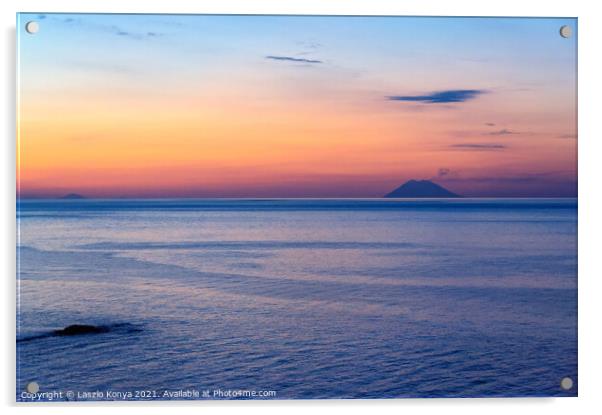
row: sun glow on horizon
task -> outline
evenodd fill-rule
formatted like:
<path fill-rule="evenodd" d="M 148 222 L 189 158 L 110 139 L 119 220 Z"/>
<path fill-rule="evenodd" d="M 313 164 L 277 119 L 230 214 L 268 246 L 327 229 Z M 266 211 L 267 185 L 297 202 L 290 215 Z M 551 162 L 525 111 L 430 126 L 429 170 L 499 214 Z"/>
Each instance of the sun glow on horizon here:
<path fill-rule="evenodd" d="M 19 192 L 21 197 L 55 197 L 74 192 L 93 197 L 380 197 L 408 179 L 433 179 L 453 191 L 468 196 L 576 196 L 576 36 L 568 40 L 556 35 L 561 24 L 577 25 L 574 19 L 363 18 L 267 16 L 202 16 L 21 14 L 19 20 Z M 42 29 L 34 37 L 24 32 L 24 22 L 39 18 Z M 417 36 L 408 42 L 408 29 Z"/>

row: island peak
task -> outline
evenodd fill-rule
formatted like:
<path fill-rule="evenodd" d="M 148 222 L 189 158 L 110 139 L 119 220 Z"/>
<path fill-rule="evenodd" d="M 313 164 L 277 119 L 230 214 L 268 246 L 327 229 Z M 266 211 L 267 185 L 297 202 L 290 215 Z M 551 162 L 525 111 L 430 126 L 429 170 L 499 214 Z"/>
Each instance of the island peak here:
<path fill-rule="evenodd" d="M 455 198 L 462 197 L 429 180 L 417 180 L 413 179 L 406 182 L 394 190 L 383 196 L 386 198 Z"/>
<path fill-rule="evenodd" d="M 85 199 L 85 197 L 83 195 L 75 193 L 69 193 L 59 198 L 62 199 Z"/>

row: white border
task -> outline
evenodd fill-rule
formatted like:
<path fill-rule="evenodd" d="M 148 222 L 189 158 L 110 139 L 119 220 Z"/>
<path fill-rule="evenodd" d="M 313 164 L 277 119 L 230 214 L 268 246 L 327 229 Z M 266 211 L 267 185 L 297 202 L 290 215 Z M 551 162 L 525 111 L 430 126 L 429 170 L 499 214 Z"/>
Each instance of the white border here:
<path fill-rule="evenodd" d="M 2 143 L 2 211 L 0 227 L 3 231 L 0 251 L 2 268 L 3 298 L 1 309 L 3 318 L 0 388 L 2 404 L 8 412 L 56 414 L 80 413 L 84 408 L 91 413 L 104 413 L 107 409 L 126 410 L 130 413 L 163 414 L 169 406 L 186 413 L 227 412 L 244 411 L 251 414 L 325 412 L 340 409 L 353 414 L 374 410 L 385 413 L 436 413 L 487 414 L 544 412 L 551 414 L 594 413 L 602 408 L 601 334 L 600 327 L 602 284 L 602 269 L 596 260 L 602 247 L 600 243 L 602 208 L 601 175 L 596 168 L 600 163 L 602 132 L 600 124 L 601 73 L 602 15 L 597 12 L 595 1 L 549 1 L 499 0 L 495 3 L 471 0 L 423 0 L 419 1 L 353 0 L 217 0 L 210 1 L 193 0 L 55 0 L 51 2 L 39 0 L 4 0 L 0 2 L 3 40 L 2 66 L 3 98 L 0 102 L 4 131 Z M 457 399 L 330 401 L 214 402 L 173 403 L 169 402 L 139 403 L 87 403 L 72 405 L 56 404 L 15 406 L 15 392 L 15 313 L 15 36 L 15 15 L 16 11 L 49 12 L 100 12 L 275 14 L 412 15 L 485 16 L 548 16 L 579 17 L 579 398 L 515 399 Z"/>

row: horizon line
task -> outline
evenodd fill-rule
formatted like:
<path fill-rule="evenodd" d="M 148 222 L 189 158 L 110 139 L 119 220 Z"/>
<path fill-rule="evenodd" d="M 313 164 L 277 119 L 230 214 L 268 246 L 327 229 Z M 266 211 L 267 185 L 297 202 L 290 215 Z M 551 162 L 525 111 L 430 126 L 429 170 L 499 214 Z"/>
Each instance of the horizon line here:
<path fill-rule="evenodd" d="M 62 196 L 51 197 L 43 196 L 29 196 L 21 197 L 17 196 L 17 200 L 56 200 L 73 201 L 96 200 L 168 200 L 181 199 L 204 200 L 221 200 L 225 199 L 238 200 L 270 200 L 274 199 L 281 200 L 318 200 L 330 199 L 335 200 L 348 199 L 352 200 L 369 199 L 383 199 L 387 200 L 404 199 L 409 199 L 413 200 L 418 199 L 577 199 L 578 195 L 573 196 L 471 196 L 447 197 L 387 197 L 383 196 L 351 197 L 347 197 L 343 196 L 339 197 L 281 197 L 277 196 L 271 197 L 261 197 L 245 196 L 241 197 L 233 196 L 211 197 L 193 196 L 158 197 L 142 196 L 118 196 L 96 197 L 90 197 L 84 196 L 76 198 L 69 198 Z"/>

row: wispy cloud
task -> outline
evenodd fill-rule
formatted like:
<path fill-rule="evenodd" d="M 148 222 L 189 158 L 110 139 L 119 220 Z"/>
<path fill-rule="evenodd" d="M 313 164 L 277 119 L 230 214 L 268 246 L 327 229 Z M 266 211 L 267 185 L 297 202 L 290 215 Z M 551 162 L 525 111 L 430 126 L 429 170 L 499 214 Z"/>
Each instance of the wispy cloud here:
<path fill-rule="evenodd" d="M 577 138 L 577 134 L 562 134 L 558 136 L 559 138 L 568 139 L 573 139 Z"/>
<path fill-rule="evenodd" d="M 324 61 L 314 59 L 298 58 L 297 57 L 268 55 L 264 57 L 267 59 L 279 61 L 286 61 L 300 63 L 318 64 L 322 64 L 323 62 Z"/>
<path fill-rule="evenodd" d="M 419 102 L 428 104 L 455 103 L 463 102 L 474 99 L 480 95 L 486 93 L 486 90 L 472 89 L 465 90 L 450 90 L 438 91 L 425 95 L 410 95 L 400 96 L 402 95 L 387 96 L 386 99 L 393 101 L 398 101 Z"/>
<path fill-rule="evenodd" d="M 439 168 L 437 173 L 437 177 L 444 177 L 449 175 L 451 171 L 449 168 Z"/>
<path fill-rule="evenodd" d="M 50 19 L 67 25 L 71 27 L 84 27 L 89 30 L 93 30 L 98 32 L 102 32 L 122 37 L 138 40 L 143 40 L 163 36 L 164 33 L 153 31 L 132 31 L 116 25 L 107 25 L 89 21 L 79 16 L 75 17 L 64 17 L 49 15 L 40 15 L 38 19 Z"/>
<path fill-rule="evenodd" d="M 486 135 L 497 136 L 508 135 L 512 135 L 521 134 L 518 132 L 513 131 L 506 129 L 501 129 L 501 130 L 485 133 L 483 134 Z"/>
<path fill-rule="evenodd" d="M 562 181 L 566 180 L 565 176 L 571 174 L 571 172 L 561 171 L 553 171 L 549 172 L 527 173 L 512 176 L 480 176 L 456 177 L 450 178 L 446 181 L 455 182 L 463 182 L 486 183 L 523 183 L 540 181 L 544 180 L 549 182 Z"/>
<path fill-rule="evenodd" d="M 314 51 L 322 47 L 322 44 L 316 41 L 310 40 L 307 40 L 303 41 L 297 41 L 296 44 L 302 48 L 309 51 Z"/>
<path fill-rule="evenodd" d="M 507 147 L 506 145 L 495 143 L 463 143 L 459 144 L 453 144 L 448 147 L 455 149 L 460 149 L 480 151 L 493 151 L 506 149 Z"/>
<path fill-rule="evenodd" d="M 446 167 L 440 167 L 437 171 L 436 175 L 431 179 L 436 180 L 440 180 L 445 182 L 451 180 L 456 177 L 460 176 L 460 171 Z"/>
<path fill-rule="evenodd" d="M 489 126 L 491 127 L 496 125 L 495 123 L 489 122 L 484 123 L 486 124 L 484 125 Z"/>
<path fill-rule="evenodd" d="M 477 183 L 528 183 L 540 180 L 539 178 L 534 176 L 517 176 L 515 177 L 473 177 L 458 179 L 450 179 L 450 181 L 458 182 L 463 181 Z"/>
<path fill-rule="evenodd" d="M 111 26 L 109 29 L 112 33 L 118 36 L 132 38 L 130 39 L 142 40 L 146 38 L 152 38 L 164 35 L 161 33 L 151 31 L 143 32 L 138 32 L 128 31 L 121 28 L 117 26 Z"/>

